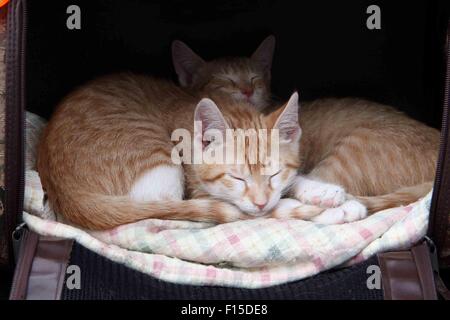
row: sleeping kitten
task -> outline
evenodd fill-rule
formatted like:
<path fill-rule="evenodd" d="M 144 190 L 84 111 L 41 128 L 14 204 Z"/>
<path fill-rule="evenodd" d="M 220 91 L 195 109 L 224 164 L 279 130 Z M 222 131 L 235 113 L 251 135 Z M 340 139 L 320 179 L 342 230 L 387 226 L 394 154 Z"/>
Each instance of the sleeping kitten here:
<path fill-rule="evenodd" d="M 181 86 L 188 88 L 195 92 L 207 92 L 211 98 L 220 97 L 230 97 L 237 101 L 246 101 L 252 104 L 258 109 L 262 109 L 268 106 L 270 102 L 270 91 L 271 69 L 273 54 L 275 46 L 275 36 L 269 36 L 260 45 L 250 58 L 243 57 L 221 58 L 207 62 L 191 50 L 187 45 L 182 42 L 177 40 L 172 43 L 172 53 L 173 63 Z"/>
<path fill-rule="evenodd" d="M 347 201 L 341 207 L 326 210 L 317 206 L 306 205 L 292 199 L 279 200 L 289 189 L 296 178 L 301 163 L 298 155 L 301 132 L 298 123 L 298 97 L 295 93 L 286 105 L 271 114 L 264 115 L 245 102 L 232 102 L 228 99 L 221 100 L 199 99 L 169 82 L 131 74 L 118 74 L 97 79 L 72 92 L 60 103 L 43 132 L 38 151 L 38 170 L 51 208 L 69 222 L 88 229 L 106 229 L 148 218 L 225 222 L 266 215 L 274 217 L 314 219 L 329 215 L 341 215 L 348 221 L 356 220 L 365 214 L 365 208 L 355 201 Z M 226 150 L 231 142 L 227 139 L 222 144 L 218 140 L 208 141 L 207 134 L 211 129 L 223 134 L 228 129 L 254 129 L 279 130 L 279 165 L 275 165 L 276 159 L 269 157 L 269 162 L 261 161 L 268 153 L 264 151 L 255 164 L 248 160 L 260 151 L 259 146 L 251 145 L 244 149 L 245 162 L 241 163 L 234 156 L 229 163 L 210 164 L 185 162 L 176 165 L 180 150 L 184 159 L 189 154 L 170 138 L 175 129 L 186 129 L 200 148 L 203 157 Z M 201 131 L 195 131 L 194 119 L 201 127 Z M 271 149 L 273 145 L 270 141 L 266 149 Z"/>
<path fill-rule="evenodd" d="M 390 107 L 366 100 L 353 98 L 337 99 L 328 98 L 303 104 L 300 124 L 303 131 L 301 152 L 302 164 L 299 171 L 300 175 L 295 183 L 291 196 L 305 203 L 327 207 L 339 206 L 351 197 L 347 192 L 366 205 L 370 213 L 396 206 L 405 205 L 415 201 L 430 191 L 435 174 L 439 144 L 439 131 L 414 120 Z M 187 61 L 198 61 L 199 68 L 192 68 L 189 77 L 194 80 L 191 88 L 194 93 L 213 96 L 220 93 L 228 94 L 235 99 L 235 92 L 213 85 L 213 79 L 221 79 L 228 63 L 220 59 L 214 60 L 211 67 L 180 42 L 174 42 L 174 62 L 181 84 L 185 84 L 180 67 L 179 51 L 184 48 Z M 268 57 L 267 62 L 272 61 L 275 39 L 269 36 L 257 51 L 266 53 L 257 55 Z M 322 222 L 333 223 L 343 222 L 344 216 L 330 216 Z M 241 65 L 233 70 L 233 74 L 247 74 L 247 66 Z M 265 99 L 263 103 L 254 102 L 255 107 L 260 110 L 270 104 Z M 270 64 L 266 62 L 265 78 L 270 79 Z M 270 97 L 269 86 L 266 86 L 265 97 Z"/>
<path fill-rule="evenodd" d="M 345 191 L 353 195 L 366 206 L 370 213 L 393 207 L 409 204 L 424 196 L 431 190 L 435 176 L 440 139 L 439 131 L 411 118 L 389 106 L 357 98 L 330 98 L 317 100 L 303 104 L 300 124 L 303 130 L 302 146 L 304 163 L 301 169 L 308 179 L 298 184 L 296 198 L 306 203 L 318 203 L 314 199 L 314 193 L 329 193 L 333 185 L 336 190 L 335 205 L 341 204 L 345 199 Z M 317 187 L 318 181 L 324 181 L 331 184 Z"/>

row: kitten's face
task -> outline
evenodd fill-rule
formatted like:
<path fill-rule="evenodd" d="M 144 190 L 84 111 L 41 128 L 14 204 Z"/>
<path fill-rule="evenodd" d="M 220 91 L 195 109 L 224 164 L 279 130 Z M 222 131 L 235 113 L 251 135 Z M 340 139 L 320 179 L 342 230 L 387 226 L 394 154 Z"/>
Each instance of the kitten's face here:
<path fill-rule="evenodd" d="M 245 140 L 245 149 L 239 149 L 243 145 L 235 144 L 234 155 L 228 163 L 220 164 L 204 164 L 194 165 L 194 170 L 202 189 L 212 197 L 231 203 L 238 207 L 244 212 L 253 216 L 262 216 L 274 208 L 284 193 L 291 185 L 297 174 L 299 164 L 299 142 L 301 131 L 298 125 L 298 97 L 295 93 L 285 107 L 271 114 L 264 116 L 253 110 L 236 108 L 236 113 L 223 117 L 219 110 L 211 100 L 205 99 L 200 102 L 196 110 L 195 121 L 201 121 L 203 130 L 203 157 L 213 154 L 224 153 L 237 141 L 226 138 L 224 143 L 217 142 L 205 143 L 204 139 L 208 136 L 207 131 L 212 129 L 217 133 L 229 129 L 257 129 L 268 129 L 268 139 L 255 138 L 256 143 L 250 143 L 251 139 Z M 279 140 L 271 141 L 270 137 L 271 129 L 278 129 L 279 135 Z M 238 162 L 238 150 L 242 150 L 244 157 L 242 162 Z M 279 144 L 279 155 L 274 150 L 274 142 Z M 268 162 L 260 161 L 267 156 Z M 195 139 L 202 139 L 201 135 Z M 257 161 L 252 162 L 252 158 Z"/>
<path fill-rule="evenodd" d="M 267 37 L 250 58 L 234 58 L 218 59 L 207 62 L 201 58 L 182 42 L 178 41 L 174 42 L 172 48 L 173 62 L 181 85 L 190 88 L 195 91 L 205 93 L 209 95 L 213 98 L 217 96 L 230 98 L 237 102 L 248 102 L 260 110 L 266 107 L 270 102 L 270 85 L 271 67 L 275 43 L 275 38 L 272 36 Z"/>
<path fill-rule="evenodd" d="M 208 93 L 213 99 L 215 96 L 230 97 L 237 102 L 247 102 L 259 109 L 265 108 L 270 103 L 270 73 L 266 74 L 260 66 L 252 60 L 247 58 L 235 58 L 233 59 L 221 59 L 212 61 L 207 63 L 199 69 L 196 77 L 194 77 L 194 88 L 197 87 L 201 91 Z"/>

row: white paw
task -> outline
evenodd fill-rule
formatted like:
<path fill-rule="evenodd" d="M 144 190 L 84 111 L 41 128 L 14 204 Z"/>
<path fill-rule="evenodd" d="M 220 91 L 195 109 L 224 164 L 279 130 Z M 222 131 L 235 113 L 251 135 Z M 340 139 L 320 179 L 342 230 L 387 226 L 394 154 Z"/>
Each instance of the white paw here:
<path fill-rule="evenodd" d="M 366 207 L 359 202 L 354 200 L 350 200 L 343 203 L 340 207 L 327 209 L 319 215 L 311 219 L 311 221 L 322 224 L 339 224 L 351 222 L 361 220 L 367 216 L 367 211 Z"/>
<path fill-rule="evenodd" d="M 301 201 L 302 203 L 320 206 L 320 207 L 331 208 L 337 207 L 341 205 L 345 202 L 346 198 L 346 193 L 344 189 L 338 185 L 330 184 L 318 181 L 311 180 L 306 178 L 300 177 L 297 181 L 295 188 L 295 197 Z"/>
<path fill-rule="evenodd" d="M 292 218 L 293 217 L 293 213 L 297 208 L 302 206 L 302 203 L 295 199 L 285 198 L 286 199 L 281 199 L 273 210 L 272 212 L 272 216 L 277 218 L 284 219 Z"/>
<path fill-rule="evenodd" d="M 275 208 L 271 211 L 271 217 L 275 218 L 286 219 L 299 219 L 308 220 L 322 213 L 326 209 L 311 205 L 306 205 L 295 199 L 287 199 L 281 199 Z"/>

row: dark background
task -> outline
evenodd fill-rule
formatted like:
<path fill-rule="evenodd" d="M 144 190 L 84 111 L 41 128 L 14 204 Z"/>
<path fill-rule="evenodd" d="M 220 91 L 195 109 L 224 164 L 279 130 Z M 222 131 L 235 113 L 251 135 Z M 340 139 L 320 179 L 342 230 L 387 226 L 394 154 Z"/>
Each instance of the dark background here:
<path fill-rule="evenodd" d="M 123 70 L 129 70 L 176 79 L 171 62 L 170 45 L 172 40 L 180 38 L 206 59 L 227 55 L 250 55 L 267 35 L 274 34 L 277 40 L 273 69 L 273 92 L 284 100 L 294 89 L 298 89 L 303 101 L 325 96 L 358 96 L 393 105 L 414 117 L 436 127 L 440 126 L 444 63 L 444 43 L 448 5 L 446 1 L 307 1 L 239 0 L 202 2 L 182 1 L 101 0 L 67 1 L 34 0 L 28 2 L 27 93 L 28 110 L 48 117 L 59 100 L 74 87 L 97 75 Z M 66 25 L 66 7 L 75 3 L 81 7 L 81 30 L 67 30 Z M 381 7 L 381 30 L 366 29 L 367 6 L 375 4 Z"/>
<path fill-rule="evenodd" d="M 85 0 L 28 0 L 28 28 L 26 60 L 27 109 L 48 118 L 60 99 L 76 86 L 97 75 L 122 70 L 130 70 L 174 78 L 170 55 L 171 40 L 180 39 L 186 42 L 198 53 L 207 59 L 225 55 L 250 55 L 263 39 L 270 34 L 276 35 L 277 45 L 273 69 L 273 92 L 285 99 L 294 89 L 299 89 L 303 101 L 325 96 L 359 96 L 393 105 L 414 117 L 436 127 L 440 127 L 444 68 L 444 38 L 450 1 L 364 0 L 327 1 L 321 0 L 281 1 L 265 0 L 242 1 L 238 0 L 201 2 L 197 1 Z M 66 7 L 72 4 L 80 5 L 82 13 L 82 30 L 69 31 L 66 27 Z M 381 7 L 382 30 L 370 30 L 366 28 L 366 8 L 372 3 Z M 0 283 L 10 283 L 10 275 L 0 274 Z M 7 289 L 0 287 L 0 300 L 7 297 Z M 450 282 L 450 272 L 441 275 Z"/>
<path fill-rule="evenodd" d="M 100 74 L 128 70 L 174 78 L 170 55 L 171 40 L 182 39 L 206 59 L 227 55 L 250 55 L 267 35 L 274 34 L 278 40 L 273 68 L 273 92 L 285 99 L 294 89 L 299 89 L 303 101 L 325 96 L 358 96 L 393 105 L 414 117 L 436 127 L 440 127 L 445 65 L 445 37 L 450 1 L 375 0 L 347 1 L 319 0 L 284 1 L 263 0 L 247 1 L 238 0 L 201 2 L 195 1 L 89 0 L 29 0 L 28 5 L 28 24 L 26 60 L 27 109 L 48 118 L 59 100 L 74 87 Z M 71 31 L 66 28 L 66 7 L 72 4 L 80 5 L 82 13 L 82 29 Z M 381 30 L 367 30 L 366 25 L 366 9 L 371 3 L 381 7 Z M 0 284 L 10 283 L 10 275 L 0 274 Z M 0 286 L 0 300 L 7 297 L 8 289 Z M 448 271 L 442 275 L 449 282 L 450 275 Z"/>

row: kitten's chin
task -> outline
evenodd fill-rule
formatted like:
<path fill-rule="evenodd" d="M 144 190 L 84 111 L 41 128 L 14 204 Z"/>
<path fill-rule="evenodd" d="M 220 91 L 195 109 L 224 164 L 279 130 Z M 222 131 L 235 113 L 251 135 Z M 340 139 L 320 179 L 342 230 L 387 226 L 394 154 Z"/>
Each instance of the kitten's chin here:
<path fill-rule="evenodd" d="M 266 216 L 269 212 L 270 211 L 266 211 L 250 212 L 245 212 L 244 210 L 244 213 L 252 217 L 262 217 Z"/>
<path fill-rule="evenodd" d="M 255 96 L 255 95 L 247 99 L 245 96 L 233 96 L 234 101 L 238 102 L 239 103 L 247 103 L 251 105 L 257 109 L 257 110 L 261 110 L 268 106 L 268 104 L 266 100 L 261 96 Z"/>
<path fill-rule="evenodd" d="M 261 110 L 267 107 L 268 105 L 268 101 L 260 96 L 258 97 L 253 97 L 248 100 L 248 104 L 249 103 L 254 106 L 257 110 Z"/>

